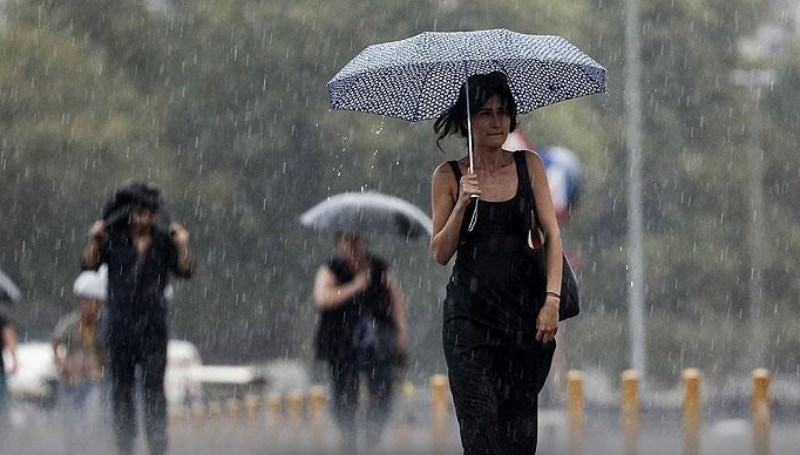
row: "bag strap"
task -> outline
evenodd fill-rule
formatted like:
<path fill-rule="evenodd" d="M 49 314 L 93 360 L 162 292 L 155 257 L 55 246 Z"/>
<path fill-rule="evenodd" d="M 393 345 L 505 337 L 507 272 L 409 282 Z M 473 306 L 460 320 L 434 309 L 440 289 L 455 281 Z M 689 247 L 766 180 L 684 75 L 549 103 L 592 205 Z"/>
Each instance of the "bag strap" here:
<path fill-rule="evenodd" d="M 540 237 L 537 232 L 539 224 L 538 219 L 535 200 L 531 186 L 530 178 L 527 167 L 527 161 L 525 155 L 528 152 L 524 150 L 518 150 L 513 153 L 518 172 L 521 177 L 519 184 L 522 186 L 523 195 L 527 198 L 531 205 L 530 222 L 530 231 L 532 243 L 536 249 L 542 246 Z"/>

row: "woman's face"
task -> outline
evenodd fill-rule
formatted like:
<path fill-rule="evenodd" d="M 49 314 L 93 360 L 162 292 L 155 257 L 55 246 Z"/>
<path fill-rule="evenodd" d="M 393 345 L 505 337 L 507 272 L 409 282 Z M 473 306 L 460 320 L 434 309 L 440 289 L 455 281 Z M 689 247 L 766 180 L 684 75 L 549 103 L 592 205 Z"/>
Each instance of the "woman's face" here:
<path fill-rule="evenodd" d="M 338 238 L 337 243 L 337 248 L 342 255 L 355 259 L 361 257 L 363 253 L 363 245 L 360 236 L 357 234 L 351 233 L 347 233 Z"/>
<path fill-rule="evenodd" d="M 150 227 L 154 224 L 155 218 L 155 213 L 152 209 L 145 207 L 135 207 L 131 215 L 131 223 L 134 228 L 141 229 L 145 229 Z"/>
<path fill-rule="evenodd" d="M 471 121 L 472 123 L 473 139 L 476 146 L 481 147 L 497 148 L 502 146 L 505 142 L 510 132 L 510 126 L 511 120 L 510 113 L 506 111 L 498 95 L 494 95 L 488 99 L 484 105 L 472 113 Z"/>

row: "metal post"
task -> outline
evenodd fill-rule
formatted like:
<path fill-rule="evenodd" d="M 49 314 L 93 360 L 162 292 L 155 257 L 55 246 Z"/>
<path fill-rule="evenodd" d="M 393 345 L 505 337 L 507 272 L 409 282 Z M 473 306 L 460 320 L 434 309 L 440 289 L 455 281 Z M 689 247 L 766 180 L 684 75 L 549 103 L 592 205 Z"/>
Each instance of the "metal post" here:
<path fill-rule="evenodd" d="M 644 285 L 643 236 L 642 165 L 641 161 L 642 137 L 642 105 L 640 84 L 641 74 L 640 49 L 641 35 L 639 0 L 626 0 L 625 49 L 625 89 L 626 137 L 629 169 L 628 182 L 628 256 L 629 260 L 628 281 L 628 314 L 630 337 L 630 356 L 631 368 L 640 372 L 643 384 L 646 374 L 646 346 L 644 316 Z"/>

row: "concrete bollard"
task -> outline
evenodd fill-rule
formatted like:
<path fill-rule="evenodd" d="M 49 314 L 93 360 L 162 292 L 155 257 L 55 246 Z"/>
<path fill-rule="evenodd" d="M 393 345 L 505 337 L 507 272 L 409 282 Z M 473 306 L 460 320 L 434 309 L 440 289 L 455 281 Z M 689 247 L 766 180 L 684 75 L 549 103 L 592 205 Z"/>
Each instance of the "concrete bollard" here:
<path fill-rule="evenodd" d="M 638 451 L 639 408 L 639 376 L 637 372 L 632 370 L 626 370 L 622 375 L 621 379 L 622 385 L 621 423 L 623 432 L 624 452 L 627 455 L 636 455 Z"/>
<path fill-rule="evenodd" d="M 701 374 L 699 370 L 692 368 L 683 371 L 682 376 L 684 387 L 683 410 L 684 446 L 684 455 L 698 455 L 700 447 L 701 411 Z"/>
<path fill-rule="evenodd" d="M 755 455 L 768 455 L 770 448 L 769 440 L 770 438 L 770 415 L 771 411 L 770 382 L 770 374 L 768 370 L 764 369 L 757 369 L 752 372 L 753 385 L 752 402 L 752 421 L 753 439 L 755 446 Z"/>
<path fill-rule="evenodd" d="M 432 433 L 434 449 L 436 453 L 443 453 L 445 449 L 445 439 L 448 416 L 447 401 L 448 383 L 447 376 L 438 374 L 431 377 L 430 384 L 431 407 L 432 417 Z"/>
<path fill-rule="evenodd" d="M 583 446 L 584 414 L 584 403 L 583 376 L 581 372 L 576 370 L 572 370 L 567 373 L 568 424 L 569 424 L 569 453 L 572 455 L 581 455 L 584 450 Z"/>

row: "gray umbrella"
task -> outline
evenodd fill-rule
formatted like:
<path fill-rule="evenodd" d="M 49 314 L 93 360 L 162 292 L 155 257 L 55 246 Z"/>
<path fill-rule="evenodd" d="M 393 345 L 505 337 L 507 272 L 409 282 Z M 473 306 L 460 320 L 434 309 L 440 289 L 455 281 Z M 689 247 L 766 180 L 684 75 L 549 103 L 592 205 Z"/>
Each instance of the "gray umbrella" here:
<path fill-rule="evenodd" d="M 19 301 L 21 295 L 20 291 L 10 278 L 0 270 L 0 301 Z"/>
<path fill-rule="evenodd" d="M 359 193 L 355 192 L 349 192 L 335 195 L 319 203 L 300 216 L 300 223 L 305 226 L 323 232 L 357 232 L 361 234 L 377 234 L 386 233 L 406 238 L 414 239 L 424 235 L 430 235 L 432 231 L 432 221 L 424 212 L 414 205 L 402 199 L 376 192 Z"/>

